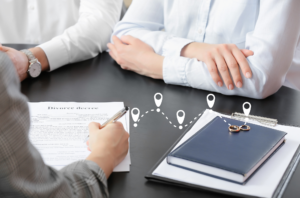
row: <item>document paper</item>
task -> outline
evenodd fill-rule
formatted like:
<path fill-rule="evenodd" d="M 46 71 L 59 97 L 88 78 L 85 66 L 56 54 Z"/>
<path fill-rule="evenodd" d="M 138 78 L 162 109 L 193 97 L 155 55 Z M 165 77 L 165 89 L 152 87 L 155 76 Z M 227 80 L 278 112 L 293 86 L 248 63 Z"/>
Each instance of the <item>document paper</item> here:
<path fill-rule="evenodd" d="M 237 184 L 190 171 L 167 164 L 166 159 L 156 168 L 152 174 L 163 177 L 196 185 L 204 186 L 207 187 L 246 195 L 262 197 L 272 197 L 272 196 L 284 173 L 295 153 L 300 143 L 300 128 L 278 125 L 273 128 L 288 133 L 286 136 L 286 143 L 261 167 L 245 185 Z M 183 143 L 214 118 L 218 116 L 225 118 L 230 118 L 230 117 L 207 109 L 202 116 L 180 141 L 173 150 Z M 261 123 L 249 121 L 254 124 L 261 125 Z"/>
<path fill-rule="evenodd" d="M 46 164 L 59 170 L 60 169 L 73 162 L 80 160 L 84 160 L 91 152 L 87 150 L 87 146 L 85 140 L 89 133 L 88 128 L 88 124 L 91 122 L 97 122 L 102 124 L 123 108 L 124 108 L 123 102 L 99 103 L 85 103 L 63 102 L 44 102 L 40 103 L 29 103 L 30 114 L 31 118 L 31 127 L 29 137 L 32 143 L 40 152 Z M 114 170 L 114 172 L 124 172 L 130 170 L 130 157 L 129 152 L 125 158 Z M 126 131 L 129 133 L 129 112 L 119 120 L 122 123 Z"/>

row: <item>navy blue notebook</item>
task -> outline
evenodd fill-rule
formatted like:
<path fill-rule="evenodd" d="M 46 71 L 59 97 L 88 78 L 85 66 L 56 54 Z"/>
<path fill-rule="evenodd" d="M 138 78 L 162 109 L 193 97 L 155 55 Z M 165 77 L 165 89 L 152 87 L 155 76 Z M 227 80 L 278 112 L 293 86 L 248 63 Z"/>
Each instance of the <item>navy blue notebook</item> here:
<path fill-rule="evenodd" d="M 244 184 L 267 159 L 284 143 L 285 132 L 280 131 L 265 127 L 248 123 L 246 124 L 252 128 L 250 130 L 237 133 L 229 133 L 228 124 L 242 126 L 244 122 L 226 118 L 226 122 L 224 122 L 224 118 L 216 117 L 209 123 L 189 139 L 169 154 L 167 158 L 168 163 L 175 166 L 211 176 L 240 184 Z"/>

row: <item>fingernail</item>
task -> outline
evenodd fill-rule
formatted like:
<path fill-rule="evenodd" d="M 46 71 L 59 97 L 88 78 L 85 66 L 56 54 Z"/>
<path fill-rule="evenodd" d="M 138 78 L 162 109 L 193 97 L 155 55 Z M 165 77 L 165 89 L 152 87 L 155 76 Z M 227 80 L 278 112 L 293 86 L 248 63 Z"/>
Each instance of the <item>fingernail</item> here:
<path fill-rule="evenodd" d="M 229 90 L 233 90 L 233 85 L 231 83 L 229 86 Z"/>
<path fill-rule="evenodd" d="M 218 84 L 219 87 L 222 87 L 222 82 L 219 81 Z"/>
<path fill-rule="evenodd" d="M 242 83 L 240 82 L 241 81 L 237 82 L 237 87 L 240 88 L 242 87 Z"/>
<path fill-rule="evenodd" d="M 247 78 L 251 78 L 251 76 L 250 72 L 247 72 L 246 75 Z"/>

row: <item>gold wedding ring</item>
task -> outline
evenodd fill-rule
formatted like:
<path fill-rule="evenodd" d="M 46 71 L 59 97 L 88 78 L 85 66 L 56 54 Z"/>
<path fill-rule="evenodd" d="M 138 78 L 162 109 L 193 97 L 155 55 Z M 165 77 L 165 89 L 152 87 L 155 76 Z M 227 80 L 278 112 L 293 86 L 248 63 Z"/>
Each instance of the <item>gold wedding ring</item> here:
<path fill-rule="evenodd" d="M 250 130 L 250 126 L 246 125 L 243 125 L 239 127 L 241 131 L 249 131 Z"/>
<path fill-rule="evenodd" d="M 240 131 L 240 127 L 236 125 L 230 125 L 228 129 L 229 129 L 230 132 L 239 132 Z"/>
<path fill-rule="evenodd" d="M 249 131 L 251 129 L 250 126 L 246 125 L 239 126 L 235 125 L 230 125 L 228 129 L 229 129 L 230 132 L 235 132 L 236 133 L 242 131 Z"/>

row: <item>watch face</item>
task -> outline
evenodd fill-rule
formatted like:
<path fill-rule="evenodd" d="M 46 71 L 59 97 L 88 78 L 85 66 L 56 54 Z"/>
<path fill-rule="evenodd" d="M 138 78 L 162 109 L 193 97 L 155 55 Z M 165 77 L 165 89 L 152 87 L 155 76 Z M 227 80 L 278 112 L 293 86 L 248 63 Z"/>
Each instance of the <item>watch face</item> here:
<path fill-rule="evenodd" d="M 41 73 L 41 65 L 37 63 L 33 63 L 30 67 L 28 71 L 29 75 L 33 78 L 34 78 L 38 77 Z"/>

